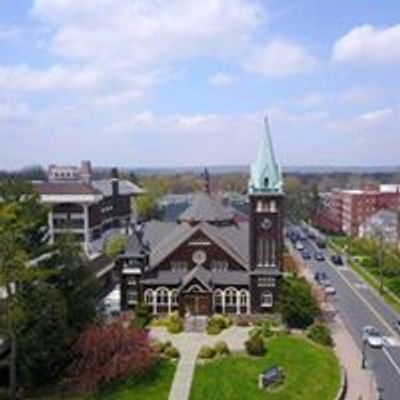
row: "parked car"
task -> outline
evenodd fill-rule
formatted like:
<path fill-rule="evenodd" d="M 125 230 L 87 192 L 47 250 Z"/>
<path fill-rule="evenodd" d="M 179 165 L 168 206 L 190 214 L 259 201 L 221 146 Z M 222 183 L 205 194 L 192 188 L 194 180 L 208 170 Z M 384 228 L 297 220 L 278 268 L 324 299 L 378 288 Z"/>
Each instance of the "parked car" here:
<path fill-rule="evenodd" d="M 320 238 L 317 238 L 315 242 L 318 248 L 323 249 L 327 248 L 326 247 L 326 244 L 324 240 Z"/>
<path fill-rule="evenodd" d="M 400 319 L 397 319 L 394 324 L 394 326 L 397 332 L 400 333 Z"/>
<path fill-rule="evenodd" d="M 339 265 L 339 266 L 343 265 L 343 260 L 341 256 L 339 255 L 333 255 L 331 256 L 331 260 L 335 265 Z"/>
<path fill-rule="evenodd" d="M 304 246 L 302 242 L 301 241 L 297 241 L 295 246 L 298 251 L 300 251 L 304 250 Z"/>
<path fill-rule="evenodd" d="M 362 338 L 364 342 L 368 343 L 370 347 L 379 348 L 383 347 L 383 338 L 379 331 L 374 327 L 372 326 L 365 326 L 362 331 Z"/>
<path fill-rule="evenodd" d="M 325 293 L 328 295 L 334 295 L 336 294 L 336 290 L 335 289 L 330 283 L 329 281 L 329 283 L 325 282 L 324 289 Z"/>
<path fill-rule="evenodd" d="M 325 261 L 325 257 L 323 253 L 321 252 L 316 252 L 314 255 L 315 260 L 318 261 Z"/>
<path fill-rule="evenodd" d="M 304 260 L 309 260 L 311 259 L 311 255 L 310 254 L 307 250 L 303 250 L 301 254 L 302 254 L 303 261 Z"/>

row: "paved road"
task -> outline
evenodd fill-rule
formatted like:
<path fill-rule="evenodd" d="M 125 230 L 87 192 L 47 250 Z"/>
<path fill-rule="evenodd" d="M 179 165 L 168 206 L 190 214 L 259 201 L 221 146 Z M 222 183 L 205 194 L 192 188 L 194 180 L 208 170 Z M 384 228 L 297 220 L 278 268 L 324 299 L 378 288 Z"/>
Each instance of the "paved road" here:
<path fill-rule="evenodd" d="M 313 259 L 306 262 L 306 267 L 311 269 L 313 273 L 318 271 L 325 271 L 337 292 L 333 298 L 333 302 L 347 327 L 360 349 L 362 348 L 361 331 L 364 326 L 369 325 L 375 326 L 388 340 L 388 344 L 382 349 L 373 349 L 367 346 L 366 351 L 367 365 L 375 374 L 378 386 L 381 390 L 381 399 L 388 400 L 400 400 L 400 338 L 393 328 L 393 324 L 397 317 L 395 312 L 381 300 L 377 293 L 370 288 L 349 268 L 334 266 L 330 261 L 318 262 Z M 317 249 L 313 241 L 307 239 L 304 243 L 306 249 L 313 255 Z M 325 250 L 325 254 L 328 261 L 331 254 L 330 250 Z"/>

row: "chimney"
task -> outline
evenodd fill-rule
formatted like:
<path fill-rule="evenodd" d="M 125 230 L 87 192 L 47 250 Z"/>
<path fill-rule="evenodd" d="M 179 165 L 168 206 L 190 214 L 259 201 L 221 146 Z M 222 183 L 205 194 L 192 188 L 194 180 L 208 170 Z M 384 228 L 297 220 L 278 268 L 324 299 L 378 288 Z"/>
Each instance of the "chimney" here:
<path fill-rule="evenodd" d="M 111 169 L 111 178 L 112 192 L 112 196 L 118 196 L 119 192 L 119 182 L 118 173 L 118 169 L 114 167 L 114 168 Z"/>
<path fill-rule="evenodd" d="M 80 173 L 82 181 L 86 183 L 90 183 L 92 178 L 92 173 L 91 162 L 89 161 L 82 161 L 81 164 L 81 169 Z"/>

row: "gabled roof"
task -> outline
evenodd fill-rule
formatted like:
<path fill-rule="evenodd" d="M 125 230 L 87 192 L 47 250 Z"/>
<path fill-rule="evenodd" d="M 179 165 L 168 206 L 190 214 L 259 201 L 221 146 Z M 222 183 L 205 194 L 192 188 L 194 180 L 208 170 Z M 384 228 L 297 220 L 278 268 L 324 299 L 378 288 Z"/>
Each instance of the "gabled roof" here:
<path fill-rule="evenodd" d="M 206 290 L 212 290 L 212 275 L 210 271 L 206 269 L 201 265 L 198 265 L 192 269 L 183 277 L 181 286 L 180 290 L 182 290 L 186 287 L 193 282 L 197 280 L 201 285 L 203 285 Z"/>
<path fill-rule="evenodd" d="M 214 242 L 246 269 L 248 268 L 248 223 L 243 223 L 232 225 L 219 227 L 203 222 L 195 226 L 184 224 L 177 224 L 156 222 L 152 222 L 145 225 L 144 242 L 149 241 L 151 251 L 150 256 L 150 267 L 154 267 L 158 265 L 196 232 L 201 232 Z"/>
<path fill-rule="evenodd" d="M 206 222 L 219 222 L 217 223 L 226 222 L 233 222 L 235 215 L 232 209 L 224 206 L 216 199 L 206 193 L 200 192 L 196 194 L 192 203 L 178 218 L 178 222 L 187 222 L 191 223 Z"/>

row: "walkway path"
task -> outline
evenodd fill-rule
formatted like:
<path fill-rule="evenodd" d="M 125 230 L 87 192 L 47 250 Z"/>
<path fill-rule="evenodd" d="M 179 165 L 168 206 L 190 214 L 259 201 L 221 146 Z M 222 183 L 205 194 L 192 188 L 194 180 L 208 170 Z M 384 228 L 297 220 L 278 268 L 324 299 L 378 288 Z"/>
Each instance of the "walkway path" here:
<path fill-rule="evenodd" d="M 203 345 L 214 346 L 216 342 L 221 340 L 226 342 L 231 351 L 237 351 L 244 350 L 244 342 L 248 337 L 249 328 L 233 326 L 223 331 L 220 335 L 210 336 L 205 333 L 185 332 L 175 335 L 169 334 L 164 327 L 156 327 L 152 328 L 151 333 L 152 337 L 162 341 L 170 340 L 178 349 L 181 356 L 179 361 L 170 393 L 169 400 L 189 400 L 190 392 L 198 352 Z"/>

